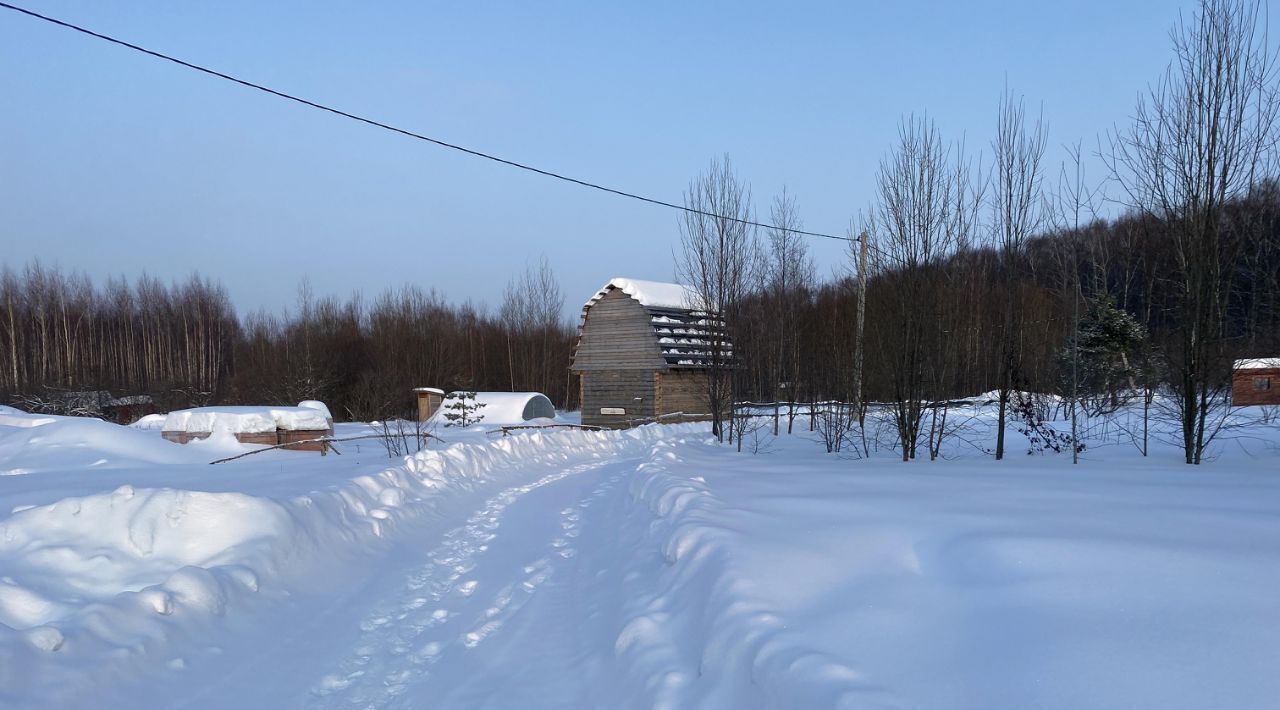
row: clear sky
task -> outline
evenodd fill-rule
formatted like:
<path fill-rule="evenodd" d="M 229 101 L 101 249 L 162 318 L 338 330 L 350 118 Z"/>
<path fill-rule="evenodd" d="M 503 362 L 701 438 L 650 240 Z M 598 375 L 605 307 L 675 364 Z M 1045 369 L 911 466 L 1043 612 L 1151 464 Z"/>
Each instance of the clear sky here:
<path fill-rule="evenodd" d="M 784 184 L 797 198 L 807 229 L 839 233 L 871 199 L 874 173 L 904 114 L 928 111 L 945 133 L 987 153 L 1003 84 L 1042 107 L 1050 126 L 1050 165 L 1060 163 L 1063 143 L 1084 139 L 1087 148 L 1131 113 L 1136 94 L 1158 76 L 1170 57 L 1168 30 L 1183 3 L 1148 0 L 1055 2 L 537 2 L 423 2 L 17 0 L 26 7 L 233 74 L 416 131 L 543 167 L 676 202 L 685 186 L 716 154 L 730 153 L 763 216 Z M 676 213 L 537 177 L 291 104 L 0 9 L 0 261 L 17 266 L 34 257 L 102 279 L 114 273 L 179 278 L 196 271 L 224 282 L 241 311 L 289 307 L 304 276 L 318 294 L 367 294 L 410 282 L 438 288 L 452 300 L 497 303 L 508 277 L 545 253 L 560 277 L 570 312 L 613 275 L 669 281 L 679 237 Z M 845 258 L 838 243 L 814 243 L 823 273 L 843 268 Z"/>

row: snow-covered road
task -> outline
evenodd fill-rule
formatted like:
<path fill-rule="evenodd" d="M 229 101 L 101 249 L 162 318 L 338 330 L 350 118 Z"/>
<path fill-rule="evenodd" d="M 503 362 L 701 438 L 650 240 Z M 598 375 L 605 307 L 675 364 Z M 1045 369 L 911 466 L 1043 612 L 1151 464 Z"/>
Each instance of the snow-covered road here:
<path fill-rule="evenodd" d="M 79 702 L 137 703 L 141 698 L 148 707 L 202 708 L 396 708 L 431 707 L 555 708 L 595 706 L 588 698 L 601 690 L 601 674 L 583 670 L 612 654 L 615 633 L 593 633 L 594 608 L 620 594 L 620 568 L 603 553 L 616 543 L 616 516 L 628 506 L 625 481 L 635 473 L 642 456 L 622 456 L 568 465 L 534 465 L 512 475 L 515 485 L 489 485 L 452 499 L 423 520 L 395 531 L 384 547 L 367 549 L 369 556 L 333 560 L 347 573 L 317 579 L 315 588 L 299 590 L 203 632 L 202 645 L 186 647 L 163 673 L 149 672 Z"/>
<path fill-rule="evenodd" d="M 624 476 L 635 471 L 635 460 L 576 465 L 500 492 L 435 541 L 428 541 L 401 579 L 373 603 L 359 624 L 361 633 L 346 656 L 311 688 L 312 708 L 385 707 L 420 707 L 427 699 L 436 707 L 553 708 L 580 707 L 588 691 L 581 666 L 594 655 L 580 585 L 583 574 L 578 544 L 583 534 L 609 535 L 608 521 L 599 519 Z M 609 570 L 596 568 L 593 561 L 585 569 L 602 576 Z"/>

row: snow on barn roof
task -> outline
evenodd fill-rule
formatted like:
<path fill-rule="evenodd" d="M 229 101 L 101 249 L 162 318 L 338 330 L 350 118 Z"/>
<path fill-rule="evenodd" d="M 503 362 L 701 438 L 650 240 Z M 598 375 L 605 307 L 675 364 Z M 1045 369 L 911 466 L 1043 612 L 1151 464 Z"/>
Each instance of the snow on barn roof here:
<path fill-rule="evenodd" d="M 1257 358 L 1236 360 L 1234 364 L 1233 368 L 1237 370 L 1256 369 L 1267 369 L 1280 368 L 1280 357 L 1275 357 L 1271 358 Z"/>
<path fill-rule="evenodd" d="M 713 339 L 718 339 L 720 347 L 719 357 L 732 358 L 732 348 L 724 332 L 723 323 L 719 316 L 708 312 L 700 306 L 702 300 L 694 289 L 681 284 L 640 280 L 618 277 L 613 279 L 601 289 L 585 304 L 579 329 L 580 336 L 586 322 L 588 309 L 614 289 L 618 289 L 639 303 L 646 310 L 662 357 L 669 366 L 698 368 L 707 366 L 712 359 Z"/>
<path fill-rule="evenodd" d="M 585 305 L 588 307 L 607 294 L 611 288 L 617 288 L 647 308 L 678 310 L 691 310 L 695 308 L 698 301 L 697 293 L 692 289 L 680 284 L 640 280 L 618 277 L 613 279 L 595 294 Z"/>

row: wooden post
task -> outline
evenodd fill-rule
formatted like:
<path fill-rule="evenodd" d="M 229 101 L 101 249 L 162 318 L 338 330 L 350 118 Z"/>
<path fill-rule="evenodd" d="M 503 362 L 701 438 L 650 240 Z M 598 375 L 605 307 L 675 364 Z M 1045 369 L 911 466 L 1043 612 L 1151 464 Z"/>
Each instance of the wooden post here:
<path fill-rule="evenodd" d="M 864 328 L 868 251 L 868 236 L 865 230 L 858 236 L 859 248 L 857 316 L 855 343 L 855 405 L 860 429 L 864 426 L 863 385 L 864 345 Z"/>

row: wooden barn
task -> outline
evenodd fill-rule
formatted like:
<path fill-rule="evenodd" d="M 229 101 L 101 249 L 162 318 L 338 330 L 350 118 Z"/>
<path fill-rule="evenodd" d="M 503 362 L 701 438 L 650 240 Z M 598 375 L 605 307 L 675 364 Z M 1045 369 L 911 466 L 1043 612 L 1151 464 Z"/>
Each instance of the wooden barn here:
<path fill-rule="evenodd" d="M 1245 406 L 1280 405 L 1280 358 L 1256 358 L 1236 361 L 1233 366 L 1232 381 L 1232 406 Z"/>
<path fill-rule="evenodd" d="M 578 340 L 570 368 L 579 378 L 583 424 L 619 428 L 655 421 L 668 422 L 704 420 L 708 418 L 707 370 L 710 358 L 709 331 L 720 323 L 716 317 L 694 309 L 695 297 L 691 289 L 675 284 L 615 278 L 584 305 Z"/>

